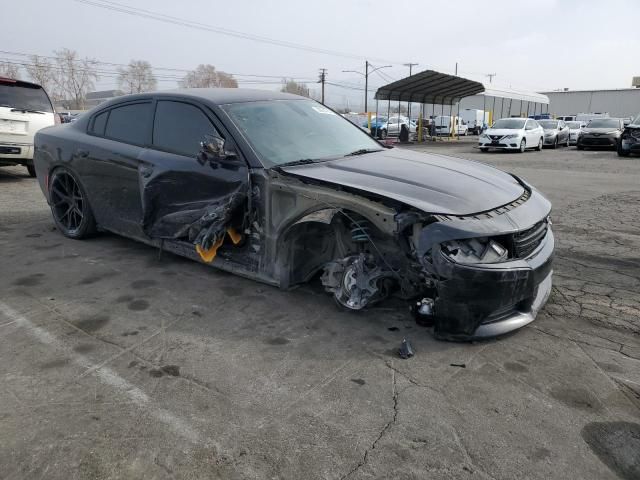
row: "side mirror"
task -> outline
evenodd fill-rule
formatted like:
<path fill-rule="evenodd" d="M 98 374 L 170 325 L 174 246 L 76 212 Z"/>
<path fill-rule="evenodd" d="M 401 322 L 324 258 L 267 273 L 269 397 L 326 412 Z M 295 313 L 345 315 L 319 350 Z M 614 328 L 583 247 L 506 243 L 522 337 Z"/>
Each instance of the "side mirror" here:
<path fill-rule="evenodd" d="M 202 163 L 207 160 L 219 162 L 223 162 L 237 159 L 237 153 L 232 150 L 228 150 L 225 146 L 225 140 L 219 136 L 213 135 L 207 135 L 201 143 L 201 150 L 198 156 L 198 160 Z"/>

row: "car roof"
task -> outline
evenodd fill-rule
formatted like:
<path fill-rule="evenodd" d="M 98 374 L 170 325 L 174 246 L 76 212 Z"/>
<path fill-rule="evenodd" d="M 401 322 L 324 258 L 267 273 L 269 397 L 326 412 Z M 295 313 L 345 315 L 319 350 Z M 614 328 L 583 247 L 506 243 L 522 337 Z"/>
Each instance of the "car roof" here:
<path fill-rule="evenodd" d="M 14 84 L 17 86 L 32 88 L 42 88 L 42 86 L 38 84 L 30 82 L 24 81 L 18 79 L 14 79 L 0 76 L 0 83 L 9 84 Z"/>
<path fill-rule="evenodd" d="M 203 100 L 216 105 L 222 105 L 226 104 L 270 100 L 301 100 L 307 98 L 297 95 L 267 90 L 235 88 L 181 88 L 177 89 L 167 90 L 123 96 L 113 100 L 121 101 L 124 100 L 134 100 L 137 98 L 147 98 L 151 95 L 157 97 L 175 97 L 177 96 Z"/>

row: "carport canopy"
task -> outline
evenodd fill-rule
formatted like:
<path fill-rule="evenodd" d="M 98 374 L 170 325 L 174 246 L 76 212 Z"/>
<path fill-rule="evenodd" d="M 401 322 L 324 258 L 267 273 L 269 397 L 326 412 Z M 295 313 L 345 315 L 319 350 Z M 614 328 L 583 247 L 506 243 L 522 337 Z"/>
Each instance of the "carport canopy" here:
<path fill-rule="evenodd" d="M 424 71 L 396 81 L 381 87 L 376 91 L 375 98 L 379 100 L 401 101 L 428 104 L 447 104 L 451 105 L 458 102 L 465 97 L 475 95 L 484 95 L 490 97 L 504 98 L 542 104 L 549 104 L 548 96 L 533 92 L 529 92 L 498 87 L 488 86 L 480 82 L 453 75 L 441 73 L 433 70 Z"/>

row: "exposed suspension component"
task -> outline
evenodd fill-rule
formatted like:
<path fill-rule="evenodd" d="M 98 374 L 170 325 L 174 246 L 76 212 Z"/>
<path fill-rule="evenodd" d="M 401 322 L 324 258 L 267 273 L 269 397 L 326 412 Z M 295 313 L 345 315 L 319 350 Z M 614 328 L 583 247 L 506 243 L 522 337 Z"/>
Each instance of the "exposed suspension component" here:
<path fill-rule="evenodd" d="M 370 241 L 370 222 L 362 216 L 353 213 L 350 217 L 351 222 L 350 227 L 351 238 L 354 243 L 364 243 Z"/>

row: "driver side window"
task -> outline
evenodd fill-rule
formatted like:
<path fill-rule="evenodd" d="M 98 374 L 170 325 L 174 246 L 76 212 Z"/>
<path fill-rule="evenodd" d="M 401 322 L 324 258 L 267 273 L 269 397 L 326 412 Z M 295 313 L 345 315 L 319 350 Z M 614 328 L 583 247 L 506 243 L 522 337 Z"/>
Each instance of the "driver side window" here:
<path fill-rule="evenodd" d="M 184 102 L 162 100 L 157 102 L 153 130 L 152 144 L 157 149 L 184 156 L 195 157 L 201 148 L 200 143 L 207 135 L 216 134 L 216 129 L 207 116 L 196 106 Z"/>

